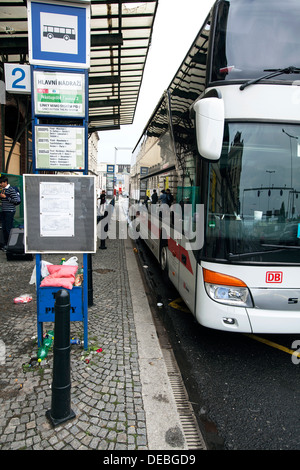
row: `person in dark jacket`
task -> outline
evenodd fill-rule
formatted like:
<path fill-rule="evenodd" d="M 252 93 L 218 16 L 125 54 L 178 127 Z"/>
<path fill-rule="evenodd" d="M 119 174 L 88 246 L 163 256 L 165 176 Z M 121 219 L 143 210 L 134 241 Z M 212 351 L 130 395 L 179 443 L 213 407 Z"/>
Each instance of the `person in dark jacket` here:
<path fill-rule="evenodd" d="M 106 195 L 105 190 L 102 190 L 102 192 L 99 198 L 100 200 L 100 205 L 105 204 L 106 200 Z"/>
<path fill-rule="evenodd" d="M 16 210 L 16 205 L 18 201 L 16 191 L 12 188 L 8 182 L 8 178 L 5 176 L 0 176 L 0 198 L 2 205 L 2 227 L 5 246 L 2 248 L 5 252 L 7 247 L 10 231 L 13 226 L 14 218 Z"/>
<path fill-rule="evenodd" d="M 156 204 L 158 200 L 158 196 L 156 190 L 154 189 L 152 194 L 151 199 L 152 204 Z"/>
<path fill-rule="evenodd" d="M 106 199 L 106 195 L 105 190 L 102 190 L 102 193 L 101 193 L 99 198 L 97 199 L 100 199 L 100 207 L 99 209 L 100 215 L 103 215 L 105 210 Z"/>
<path fill-rule="evenodd" d="M 166 201 L 169 206 L 171 206 L 173 204 L 174 198 L 170 191 L 170 189 L 167 189 L 166 191 L 167 201 Z"/>

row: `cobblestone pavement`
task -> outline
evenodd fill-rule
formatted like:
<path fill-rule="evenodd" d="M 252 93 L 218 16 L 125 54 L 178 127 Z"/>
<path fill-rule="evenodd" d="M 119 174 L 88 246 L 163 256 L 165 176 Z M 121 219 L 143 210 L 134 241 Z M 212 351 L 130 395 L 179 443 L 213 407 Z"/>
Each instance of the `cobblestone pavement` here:
<path fill-rule="evenodd" d="M 138 450 L 148 449 L 146 421 L 141 388 L 136 334 L 126 264 L 124 240 L 107 240 L 107 250 L 100 250 L 92 257 L 93 277 L 93 304 L 89 309 L 89 349 L 85 352 L 82 346 L 71 345 L 71 406 L 76 415 L 74 419 L 53 428 L 46 416 L 46 411 L 51 408 L 53 354 L 51 350 L 44 364 L 37 367 L 28 368 L 29 360 L 37 354 L 36 303 L 35 285 L 28 284 L 36 261 L 7 261 L 4 253 L 0 251 L 0 280 L 1 319 L 0 344 L 5 353 L 0 365 L 0 450 L 28 449 L 37 450 L 59 449 Z M 13 304 L 13 298 L 26 293 L 33 293 L 33 301 L 26 304 Z M 83 338 L 83 326 L 81 322 L 71 322 L 71 335 Z M 44 324 L 44 331 L 52 329 L 54 324 Z M 51 261 L 56 265 L 60 260 L 59 256 L 50 255 L 57 258 Z M 103 352 L 96 352 L 101 347 Z M 89 357 L 89 364 L 84 360 Z"/>

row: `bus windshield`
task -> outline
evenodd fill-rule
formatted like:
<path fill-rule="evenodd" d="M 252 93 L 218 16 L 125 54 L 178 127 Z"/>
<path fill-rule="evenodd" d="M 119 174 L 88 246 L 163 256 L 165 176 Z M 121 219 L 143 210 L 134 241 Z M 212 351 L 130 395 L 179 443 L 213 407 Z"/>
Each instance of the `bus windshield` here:
<path fill-rule="evenodd" d="M 298 0 L 262 0 L 256 1 L 240 0 L 220 1 L 216 18 L 215 35 L 213 50 L 213 62 L 211 72 L 211 81 L 230 80 L 240 80 L 251 79 L 265 75 L 269 71 L 292 67 L 300 67 L 300 61 L 298 47 L 300 40 L 300 4 Z M 299 80 L 299 73 L 278 75 L 274 80 Z"/>
<path fill-rule="evenodd" d="M 233 263 L 238 262 L 300 264 L 300 125 L 261 123 L 229 123 L 225 124 L 225 130 L 222 155 L 219 161 L 210 165 L 210 174 L 208 196 L 205 245 L 203 252 L 204 256 L 210 259 L 219 259 Z"/>

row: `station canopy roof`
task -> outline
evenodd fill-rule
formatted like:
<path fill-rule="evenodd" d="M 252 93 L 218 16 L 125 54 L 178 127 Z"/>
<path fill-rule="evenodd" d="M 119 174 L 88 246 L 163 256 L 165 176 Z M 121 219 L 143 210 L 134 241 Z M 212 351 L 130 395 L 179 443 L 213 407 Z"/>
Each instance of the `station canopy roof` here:
<path fill-rule="evenodd" d="M 91 0 L 91 41 L 89 79 L 89 132 L 114 129 L 118 129 L 121 125 L 132 124 L 142 81 L 145 64 L 150 44 L 157 7 L 159 0 L 147 0 L 140 2 L 133 0 L 113 0 L 109 1 L 97 0 Z M 0 68 L 4 62 L 28 64 L 28 29 L 26 0 L 16 0 L 6 1 L 0 0 Z"/>

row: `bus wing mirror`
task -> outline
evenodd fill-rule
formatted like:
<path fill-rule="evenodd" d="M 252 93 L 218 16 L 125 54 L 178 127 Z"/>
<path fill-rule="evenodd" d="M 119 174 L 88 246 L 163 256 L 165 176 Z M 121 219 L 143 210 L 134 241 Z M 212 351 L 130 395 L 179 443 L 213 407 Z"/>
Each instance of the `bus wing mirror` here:
<path fill-rule="evenodd" d="M 224 128 L 224 103 L 222 98 L 212 97 L 208 97 L 199 100 L 194 105 L 196 129 L 196 133 L 198 150 L 201 156 L 209 160 L 218 160 L 221 156 Z"/>

